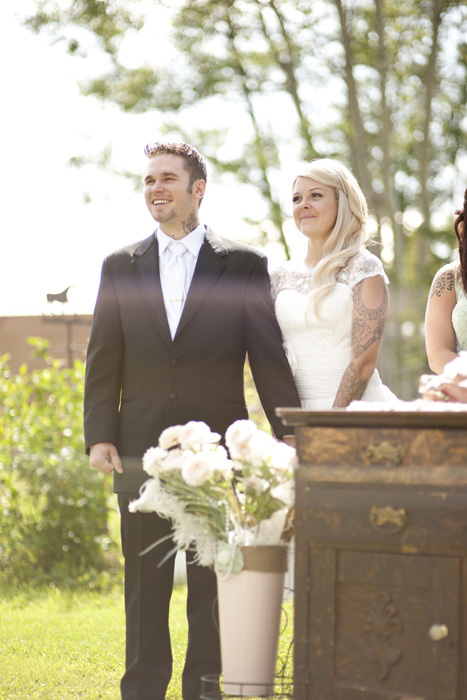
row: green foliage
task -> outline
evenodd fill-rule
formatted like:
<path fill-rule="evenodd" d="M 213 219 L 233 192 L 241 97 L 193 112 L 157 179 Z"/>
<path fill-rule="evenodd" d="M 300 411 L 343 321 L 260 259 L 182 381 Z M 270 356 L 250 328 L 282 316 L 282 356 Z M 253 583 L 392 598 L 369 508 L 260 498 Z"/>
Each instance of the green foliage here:
<path fill-rule="evenodd" d="M 118 564 L 113 543 L 109 535 L 108 523 L 110 511 L 108 486 L 99 472 L 90 467 L 84 449 L 82 434 L 82 414 L 84 365 L 77 361 L 72 369 L 63 368 L 59 361 L 48 358 L 46 341 L 30 339 L 36 350 L 48 363 L 45 369 L 28 372 L 24 364 L 17 375 L 10 374 L 7 356 L 0 358 L 0 523 L 0 576 L 3 581 L 76 585 L 82 584 L 97 585 L 114 576 Z"/>
<path fill-rule="evenodd" d="M 247 364 L 245 368 L 244 376 L 246 405 L 247 405 L 249 413 L 249 417 L 256 425 L 260 429 L 266 432 L 270 431 L 270 427 L 260 401 L 253 379 L 249 365 Z"/>

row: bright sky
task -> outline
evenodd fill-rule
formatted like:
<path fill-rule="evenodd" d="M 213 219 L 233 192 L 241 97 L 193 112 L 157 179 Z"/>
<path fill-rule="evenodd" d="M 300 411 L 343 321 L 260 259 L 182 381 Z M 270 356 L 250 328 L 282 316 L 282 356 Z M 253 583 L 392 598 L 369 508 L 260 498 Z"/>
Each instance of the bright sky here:
<path fill-rule="evenodd" d="M 146 209 L 141 191 L 136 193 L 127 181 L 104 173 L 91 166 L 78 170 L 68 166 L 69 157 L 97 152 L 110 141 L 118 164 L 123 168 L 142 173 L 147 165 L 143 152 L 144 144 L 160 136 L 154 114 L 124 115 L 116 109 L 80 95 L 77 80 L 85 77 L 90 65 L 66 54 L 60 45 L 52 46 L 45 36 L 37 36 L 21 26 L 15 15 L 19 6 L 16 0 L 3 0 L 0 4 L 0 59 L 3 65 L 2 154 L 2 205 L 0 209 L 0 316 L 62 312 L 63 308 L 53 309 L 46 301 L 46 293 L 57 293 L 71 285 L 66 313 L 92 313 L 104 256 L 123 245 L 146 237 L 154 228 L 154 223 Z M 244 190 L 217 186 L 210 182 L 202 209 L 202 218 L 222 235 L 247 239 L 248 230 L 240 218 L 246 198 Z M 160 22 L 152 31 L 151 51 L 155 50 L 154 31 L 164 32 L 164 23 Z M 85 205 L 84 194 L 91 194 L 91 202 Z M 21 3 L 22 10 L 32 4 L 31 0 Z"/>

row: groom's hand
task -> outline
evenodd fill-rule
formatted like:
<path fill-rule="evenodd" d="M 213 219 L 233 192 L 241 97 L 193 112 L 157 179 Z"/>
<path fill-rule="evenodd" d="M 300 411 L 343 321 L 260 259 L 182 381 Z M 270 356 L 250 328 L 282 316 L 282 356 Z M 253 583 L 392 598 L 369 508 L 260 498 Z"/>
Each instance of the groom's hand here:
<path fill-rule="evenodd" d="M 102 472 L 108 474 L 115 470 L 117 473 L 122 474 L 123 470 L 122 464 L 118 454 L 117 448 L 111 443 L 107 443 L 106 442 L 93 444 L 90 450 L 90 464 Z"/>

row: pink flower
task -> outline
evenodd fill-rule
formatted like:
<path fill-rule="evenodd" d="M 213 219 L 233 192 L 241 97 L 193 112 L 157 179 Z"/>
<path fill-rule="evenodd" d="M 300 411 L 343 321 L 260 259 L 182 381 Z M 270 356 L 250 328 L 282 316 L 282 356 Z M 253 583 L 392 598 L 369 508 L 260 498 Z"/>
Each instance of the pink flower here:
<path fill-rule="evenodd" d="M 181 427 L 179 434 L 179 441 L 182 447 L 186 449 L 200 449 L 205 444 L 213 444 L 219 441 L 221 436 L 219 434 L 212 432 L 208 425 L 201 421 L 191 421 Z"/>
<path fill-rule="evenodd" d="M 183 450 L 176 448 L 169 451 L 165 460 L 162 466 L 165 472 L 173 470 L 181 470 L 184 462 L 187 458 L 193 455 L 193 452 L 189 450 Z"/>
<path fill-rule="evenodd" d="M 277 469 L 284 469 L 282 470 L 292 469 L 297 466 L 298 462 L 295 449 L 283 442 L 276 442 L 272 453 L 271 462 L 271 466 Z"/>
<path fill-rule="evenodd" d="M 212 451 L 212 456 L 214 468 L 214 471 L 219 473 L 223 478 L 227 479 L 231 479 L 233 475 L 233 462 L 229 459 L 227 451 L 224 447 L 219 445 Z"/>
<path fill-rule="evenodd" d="M 256 426 L 253 421 L 247 420 L 238 420 L 229 426 L 226 432 L 226 444 L 233 459 L 241 459 L 246 454 L 250 440 L 257 430 Z"/>
<path fill-rule="evenodd" d="M 184 461 L 182 468 L 182 475 L 185 481 L 189 486 L 196 487 L 203 485 L 214 474 L 214 462 L 211 456 L 212 453 L 207 452 L 203 453 L 195 454 L 190 458 Z"/>
<path fill-rule="evenodd" d="M 244 479 L 244 487 L 250 488 L 258 494 L 262 493 L 268 489 L 269 483 L 264 479 L 263 479 L 257 475 L 252 475 Z"/>
<path fill-rule="evenodd" d="M 269 462 L 271 460 L 278 443 L 272 436 L 260 430 L 256 430 L 245 447 L 242 456 L 243 460 L 248 463 L 251 467 L 256 468 L 261 467 L 265 462 Z"/>
<path fill-rule="evenodd" d="M 174 447 L 179 444 L 180 440 L 179 436 L 182 426 L 180 425 L 174 425 L 164 430 L 161 434 L 159 440 L 159 446 L 165 450 L 169 450 L 170 448 Z"/>

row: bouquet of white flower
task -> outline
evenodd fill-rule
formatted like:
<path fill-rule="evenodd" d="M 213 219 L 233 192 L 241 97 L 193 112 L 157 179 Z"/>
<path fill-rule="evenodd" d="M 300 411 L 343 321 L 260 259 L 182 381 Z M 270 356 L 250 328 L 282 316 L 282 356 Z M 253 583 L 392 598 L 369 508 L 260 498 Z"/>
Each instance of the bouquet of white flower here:
<path fill-rule="evenodd" d="M 259 429 L 250 420 L 238 420 L 228 428 L 225 439 L 230 455 L 220 444 L 221 435 L 212 432 L 205 423 L 193 421 L 168 428 L 161 434 L 158 446 L 150 448 L 143 457 L 143 468 L 151 478 L 142 486 L 139 498 L 130 504 L 130 511 L 156 512 L 162 517 L 172 520 L 175 549 L 184 549 L 194 546 L 199 564 L 213 566 L 218 574 L 241 570 L 244 562 L 239 547 L 253 545 L 278 545 L 291 537 L 294 501 L 294 482 L 293 473 L 296 462 L 295 450 Z"/>

